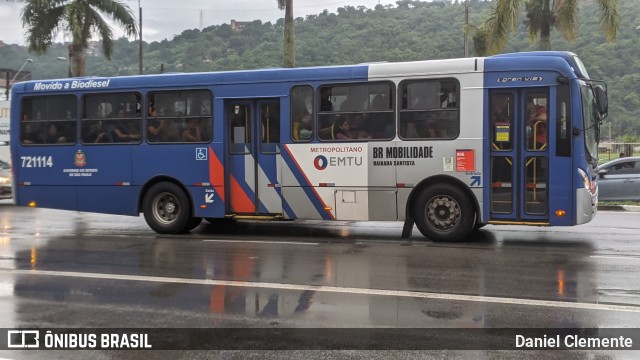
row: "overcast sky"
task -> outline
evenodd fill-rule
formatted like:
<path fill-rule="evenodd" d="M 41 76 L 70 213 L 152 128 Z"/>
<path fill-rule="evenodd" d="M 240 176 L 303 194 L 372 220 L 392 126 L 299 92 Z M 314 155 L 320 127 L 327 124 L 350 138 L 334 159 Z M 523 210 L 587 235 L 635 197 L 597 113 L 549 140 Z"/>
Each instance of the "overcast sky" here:
<path fill-rule="evenodd" d="M 165 39 L 171 39 L 185 30 L 227 23 L 232 19 L 239 21 L 250 21 L 259 19 L 265 22 L 269 21 L 274 22 L 278 19 L 284 17 L 284 11 L 277 9 L 277 0 L 184 0 L 180 1 L 170 0 L 139 0 L 143 13 L 143 38 L 145 42 L 159 41 Z M 21 4 L 16 0 L 0 0 L 0 40 L 10 44 L 24 44 L 24 30 L 21 25 L 20 16 Z M 391 4 L 395 5 L 395 0 L 329 0 L 325 1 L 315 0 L 294 0 L 294 17 L 303 17 L 310 14 L 317 14 L 326 9 L 330 12 L 336 12 L 337 8 L 348 5 L 356 7 L 361 6 L 372 9 L 378 4 L 386 5 Z M 137 20 L 138 16 L 138 0 L 125 0 L 124 3 L 129 5 Z M 113 25 L 114 34 L 119 37 L 122 33 Z"/>

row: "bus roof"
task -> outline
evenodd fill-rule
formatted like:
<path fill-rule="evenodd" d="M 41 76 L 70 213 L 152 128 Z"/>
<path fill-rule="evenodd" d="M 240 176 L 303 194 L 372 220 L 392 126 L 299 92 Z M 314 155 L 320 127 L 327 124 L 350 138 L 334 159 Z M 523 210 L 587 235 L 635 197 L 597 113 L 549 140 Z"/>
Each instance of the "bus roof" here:
<path fill-rule="evenodd" d="M 527 52 L 503 54 L 482 58 L 441 59 L 409 62 L 383 63 L 295 68 L 290 69 L 278 68 L 216 72 L 178 73 L 108 77 L 92 77 L 34 80 L 17 83 L 10 90 L 17 94 L 28 92 L 61 92 L 103 89 L 125 89 L 194 86 L 237 84 L 294 82 L 302 83 L 344 81 L 365 81 L 377 78 L 386 78 L 395 76 L 449 74 L 466 72 L 544 70 L 555 70 L 568 77 L 588 78 L 582 63 L 574 53 L 560 51 L 550 51 L 546 52 Z"/>
<path fill-rule="evenodd" d="M 566 75 L 572 75 L 579 78 L 585 79 L 589 79 L 587 71 L 579 57 L 574 53 L 566 51 L 533 51 L 529 52 L 524 52 L 500 54 L 488 57 L 487 61 L 491 64 L 499 66 L 505 66 L 511 62 L 503 62 L 503 60 L 514 60 L 520 62 L 520 67 L 522 67 L 522 61 L 526 61 L 531 67 L 548 62 L 550 58 L 559 58 L 569 64 L 571 73 Z M 497 59 L 496 63 L 492 62 Z"/>
<path fill-rule="evenodd" d="M 115 88 L 120 89 L 154 87 L 169 87 L 192 86 L 218 84 L 216 85 L 249 83 L 292 82 L 335 81 L 354 80 L 352 81 L 366 80 L 368 75 L 368 65 L 348 65 L 346 66 L 335 66 L 300 68 L 287 69 L 283 68 L 275 68 L 250 70 L 215 72 L 181 73 L 168 73 L 148 75 L 139 75 L 108 77 L 88 77 L 53 79 L 27 81 L 15 84 L 12 90 L 16 93 L 49 90 L 53 92 L 85 89 L 89 90 Z M 91 86 L 73 87 L 73 83 L 101 83 L 105 81 L 109 82 L 108 88 L 100 86 L 93 87 Z"/>

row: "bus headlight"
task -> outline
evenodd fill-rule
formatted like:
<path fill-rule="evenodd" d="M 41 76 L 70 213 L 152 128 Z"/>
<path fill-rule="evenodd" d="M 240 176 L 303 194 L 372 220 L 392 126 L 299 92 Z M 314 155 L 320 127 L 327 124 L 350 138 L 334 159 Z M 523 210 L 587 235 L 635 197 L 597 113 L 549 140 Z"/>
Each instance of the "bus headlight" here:
<path fill-rule="evenodd" d="M 584 184 L 584 188 L 588 190 L 593 194 L 595 193 L 595 183 L 593 183 L 589 177 L 586 172 L 579 168 L 578 167 L 578 172 L 580 175 L 582 179 Z"/>
<path fill-rule="evenodd" d="M 0 176 L 0 184 L 6 184 L 11 182 L 11 178 L 7 177 Z"/>

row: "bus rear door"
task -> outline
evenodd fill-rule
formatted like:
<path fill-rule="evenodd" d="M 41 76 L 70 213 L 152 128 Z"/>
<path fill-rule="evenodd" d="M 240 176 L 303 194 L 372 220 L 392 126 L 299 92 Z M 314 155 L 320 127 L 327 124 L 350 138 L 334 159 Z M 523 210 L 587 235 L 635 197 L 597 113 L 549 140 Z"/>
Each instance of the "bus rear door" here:
<path fill-rule="evenodd" d="M 282 202 L 278 168 L 280 163 L 280 103 L 279 99 L 248 99 L 228 101 L 225 104 L 225 123 L 227 127 L 226 131 L 228 135 L 228 151 L 227 184 L 228 198 L 230 199 L 228 212 L 243 215 L 282 215 Z"/>

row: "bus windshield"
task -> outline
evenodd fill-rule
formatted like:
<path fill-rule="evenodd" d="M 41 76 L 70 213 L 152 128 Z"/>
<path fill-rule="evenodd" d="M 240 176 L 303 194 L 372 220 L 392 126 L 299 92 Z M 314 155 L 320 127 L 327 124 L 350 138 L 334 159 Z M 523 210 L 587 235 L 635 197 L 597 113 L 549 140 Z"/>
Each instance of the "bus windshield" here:
<path fill-rule="evenodd" d="M 580 72 L 584 77 L 584 78 L 589 79 L 589 76 L 587 72 L 586 68 L 581 60 L 578 56 L 574 55 L 573 57 L 577 67 Z"/>
<path fill-rule="evenodd" d="M 599 116 L 597 110 L 596 102 L 594 97 L 592 88 L 588 84 L 584 84 L 581 88 L 582 100 L 582 109 L 584 121 L 585 145 L 587 152 L 588 160 L 592 162 L 597 161 L 598 157 L 599 127 Z"/>

